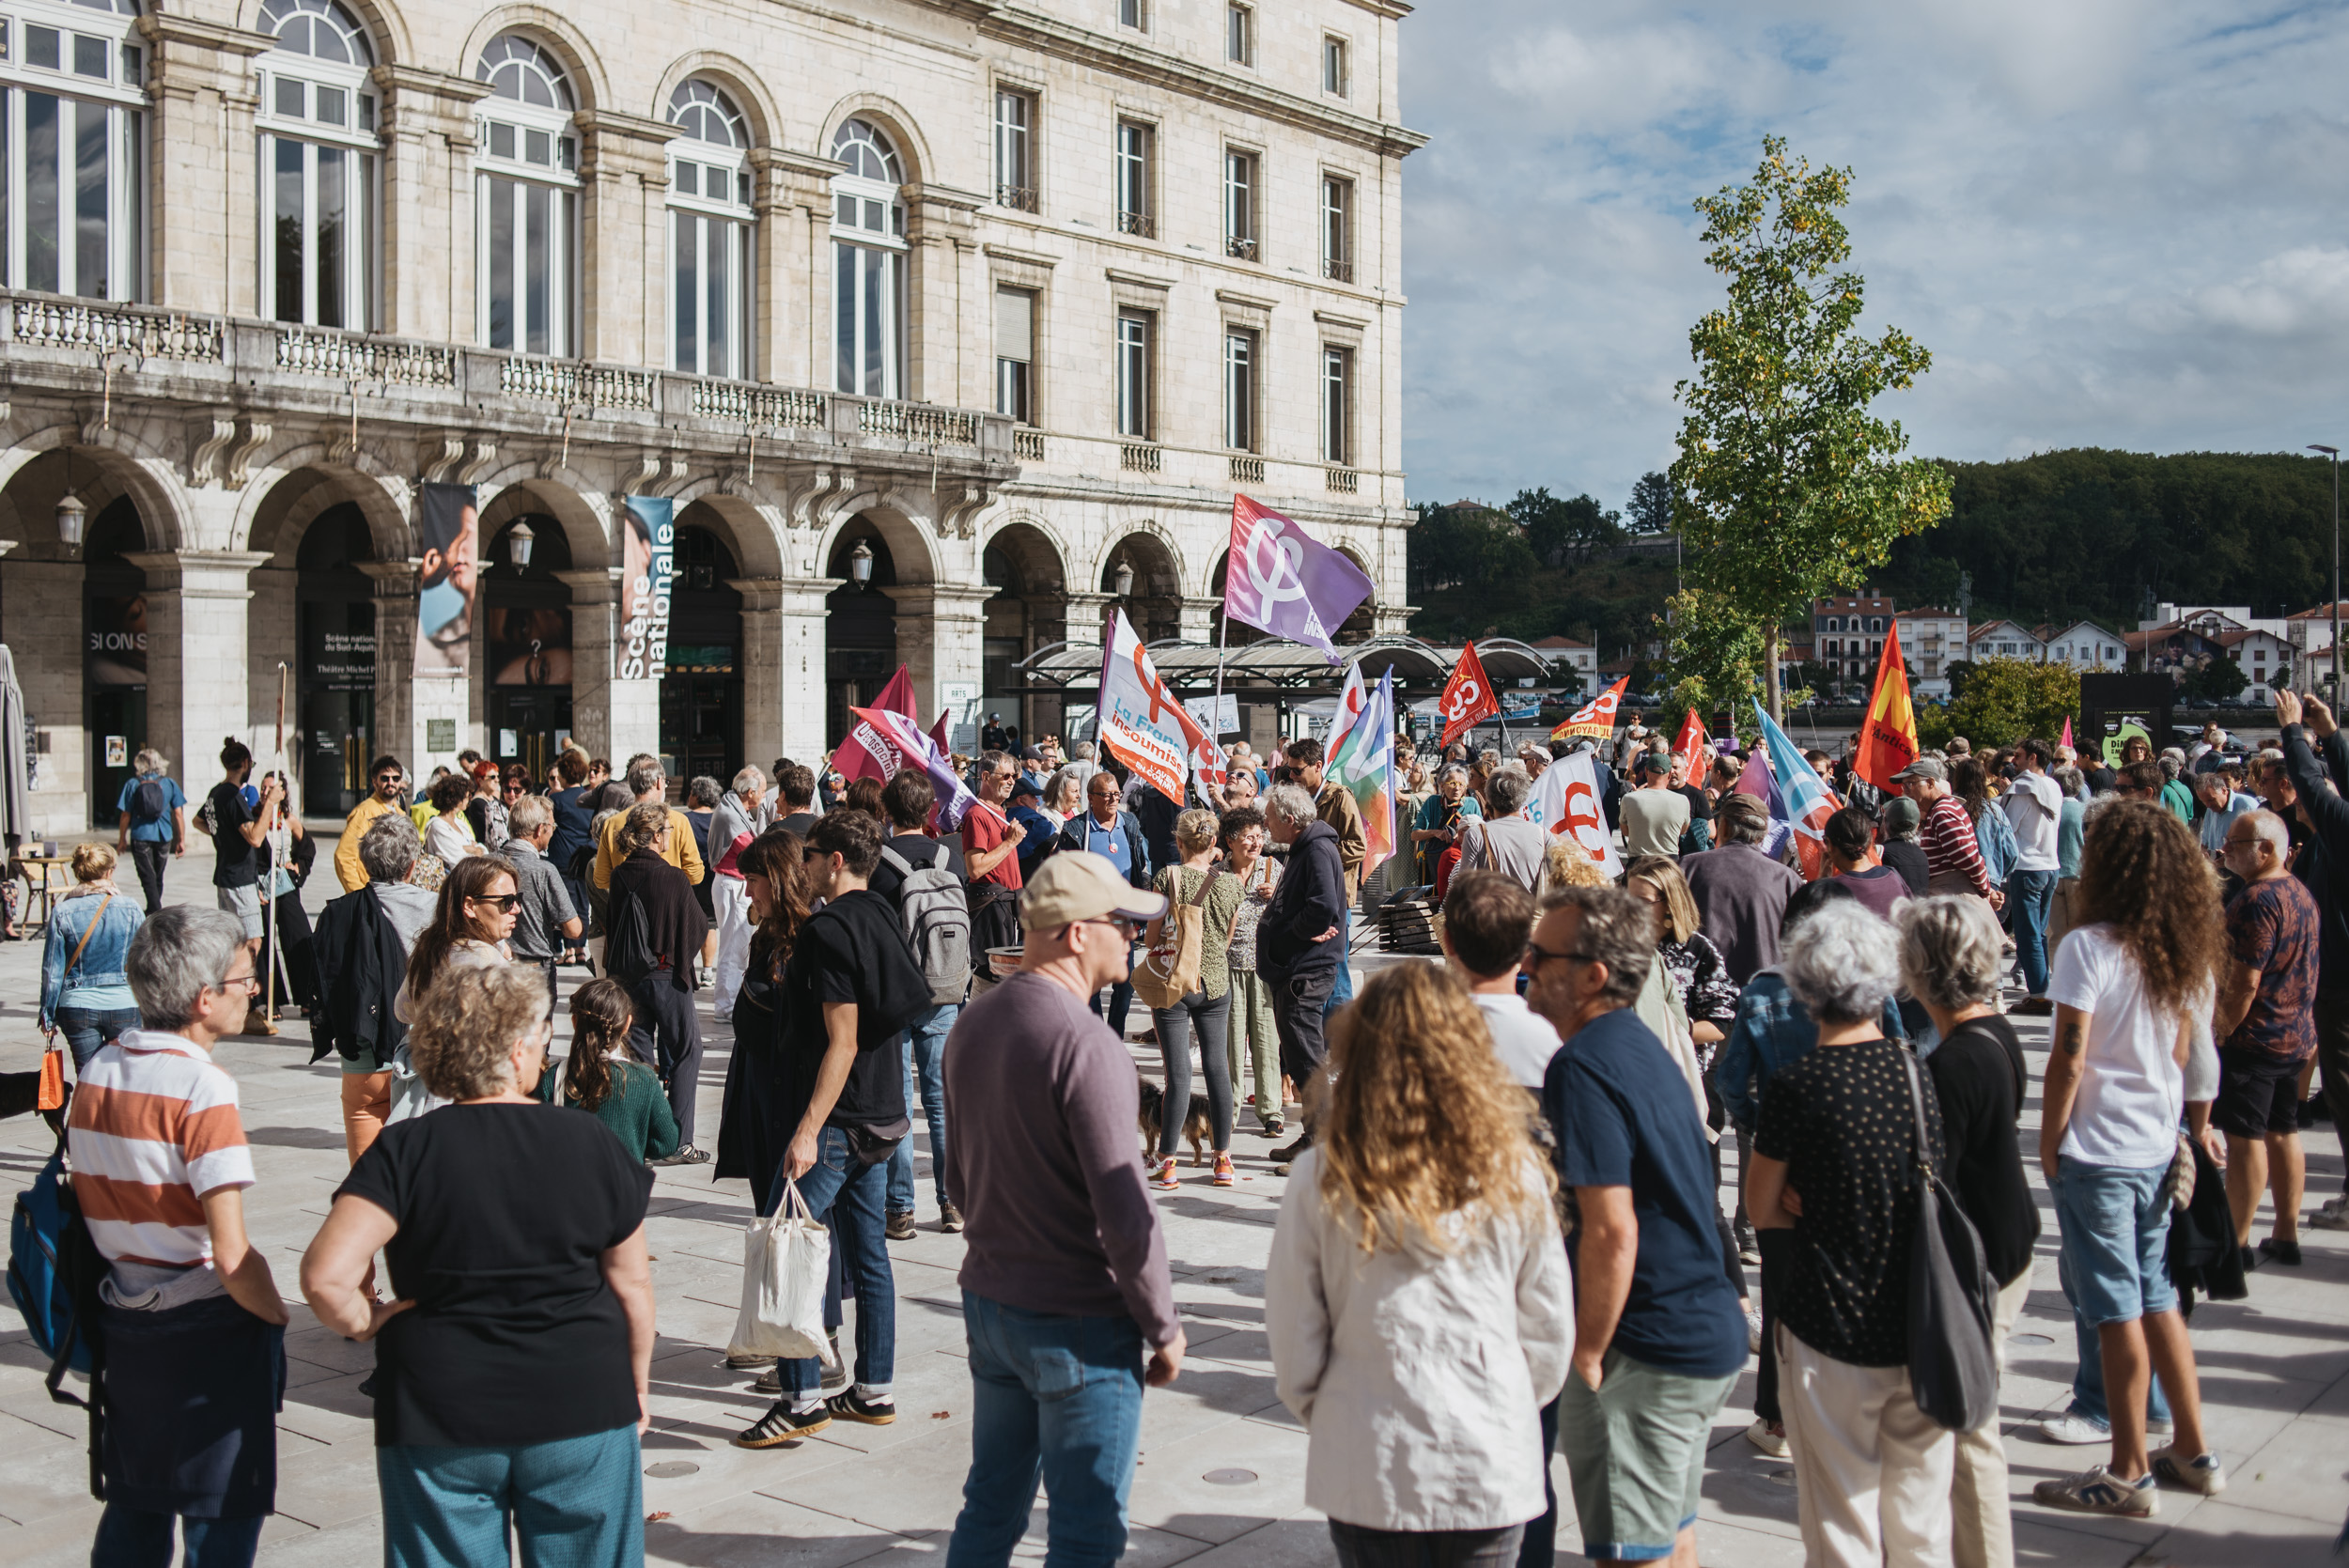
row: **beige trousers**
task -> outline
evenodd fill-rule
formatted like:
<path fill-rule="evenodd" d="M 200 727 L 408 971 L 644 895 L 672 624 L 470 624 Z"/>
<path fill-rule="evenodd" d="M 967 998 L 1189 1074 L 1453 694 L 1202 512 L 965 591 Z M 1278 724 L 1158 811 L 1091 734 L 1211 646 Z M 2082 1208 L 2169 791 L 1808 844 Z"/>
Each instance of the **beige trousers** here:
<path fill-rule="evenodd" d="M 1808 1346 L 1781 1323 L 1778 1326 L 1781 1372 L 1780 1397 L 1797 1471 L 1799 1522 L 1808 1568 L 1952 1568 L 1951 1539 L 1954 1436 L 1924 1416 L 1913 1402 L 1906 1367 L 1863 1367 L 1833 1359 Z"/>
<path fill-rule="evenodd" d="M 1952 1556 L 1955 1568 L 2014 1568 L 2014 1548 L 2007 1462 L 2001 1437 L 2002 1417 L 1995 1416 L 1983 1428 L 1957 1435 L 1952 1493 Z M 1999 1293 L 1994 1308 L 1993 1354 L 2002 1381 L 2009 1338 L 2030 1288 L 2031 1270 L 2028 1267 Z"/>

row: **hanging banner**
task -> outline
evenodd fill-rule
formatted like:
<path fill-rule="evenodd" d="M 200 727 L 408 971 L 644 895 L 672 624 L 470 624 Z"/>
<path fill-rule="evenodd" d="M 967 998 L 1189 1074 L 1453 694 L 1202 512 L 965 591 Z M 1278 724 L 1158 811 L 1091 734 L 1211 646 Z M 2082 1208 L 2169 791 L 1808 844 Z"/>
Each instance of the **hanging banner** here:
<path fill-rule="evenodd" d="M 1629 677 L 1626 675 L 1590 703 L 1572 714 L 1550 732 L 1550 738 L 1557 739 L 1586 737 L 1603 740 L 1612 737 L 1618 707 L 1626 689 Z"/>
<path fill-rule="evenodd" d="M 1160 681 L 1147 650 L 1120 608 L 1114 613 L 1107 640 L 1101 685 L 1100 739 L 1109 749 L 1152 786 L 1179 806 L 1184 803 L 1187 778 L 1192 768 L 1204 765 L 1202 753 L 1214 751 L 1213 743 L 1176 696 Z"/>
<path fill-rule="evenodd" d="M 674 502 L 670 497 L 624 496 L 623 562 L 621 645 L 615 676 L 625 679 L 658 678 L 665 672 L 674 557 Z"/>
<path fill-rule="evenodd" d="M 485 664 L 490 683 L 494 686 L 569 687 L 572 683 L 571 611 L 567 607 L 527 608 L 493 605 L 483 612 L 487 655 Z"/>
<path fill-rule="evenodd" d="M 1569 836 L 1610 878 L 1620 875 L 1623 868 L 1604 816 L 1595 767 L 1595 753 L 1579 752 L 1554 762 L 1535 782 L 1533 791 L 1523 809 L 1524 815 L 1554 835 Z"/>
<path fill-rule="evenodd" d="M 1457 734 L 1471 729 L 1481 719 L 1499 713 L 1499 705 L 1471 641 L 1465 644 L 1461 657 L 1439 697 L 1439 706 L 1444 723 L 1439 744 L 1448 748 Z"/>
<path fill-rule="evenodd" d="M 417 506 L 417 532 L 422 551 L 419 571 L 417 636 L 413 673 L 416 678 L 461 677 L 470 674 L 470 645 L 478 591 L 478 520 L 476 489 L 471 486 L 427 483 L 421 485 Z"/>

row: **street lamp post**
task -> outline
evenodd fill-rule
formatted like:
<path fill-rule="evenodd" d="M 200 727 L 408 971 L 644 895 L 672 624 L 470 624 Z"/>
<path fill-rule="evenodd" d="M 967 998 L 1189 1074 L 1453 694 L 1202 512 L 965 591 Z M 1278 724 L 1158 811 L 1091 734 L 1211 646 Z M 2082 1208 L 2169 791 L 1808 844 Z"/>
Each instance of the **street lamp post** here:
<path fill-rule="evenodd" d="M 2326 454 L 2331 461 L 2333 483 L 2333 567 L 2332 601 L 2330 609 L 2333 673 L 2332 677 L 2332 695 L 2335 705 L 2339 704 L 2342 673 L 2342 659 L 2341 642 L 2341 594 L 2340 449 L 2336 446 L 2310 443 L 2308 449 Z"/>

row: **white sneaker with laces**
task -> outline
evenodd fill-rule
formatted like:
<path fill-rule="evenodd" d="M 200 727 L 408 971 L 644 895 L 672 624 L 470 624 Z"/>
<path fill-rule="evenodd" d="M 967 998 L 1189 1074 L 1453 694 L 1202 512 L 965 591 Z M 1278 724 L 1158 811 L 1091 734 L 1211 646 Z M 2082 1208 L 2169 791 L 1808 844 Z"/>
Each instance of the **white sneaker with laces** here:
<path fill-rule="evenodd" d="M 1789 1457 L 1791 1451 L 1789 1440 L 1783 1430 L 1775 1430 L 1764 1420 L 1756 1418 L 1747 1430 L 1746 1436 L 1750 1443 L 1766 1454 L 1779 1458 Z"/>
<path fill-rule="evenodd" d="M 2146 1518 L 2158 1515 L 2159 1503 L 2155 1474 L 2151 1470 L 2134 1483 L 2121 1479 L 2101 1464 L 2080 1473 L 2037 1483 L 2032 1494 L 2041 1505 L 2069 1511 Z"/>
<path fill-rule="evenodd" d="M 2349 1231 L 2349 1194 L 2343 1194 L 2329 1201 L 2319 1208 L 2305 1223 L 2310 1229 L 2333 1231 Z"/>
<path fill-rule="evenodd" d="M 2048 1418 L 2038 1423 L 2037 1431 L 2041 1440 L 2061 1445 L 2088 1446 L 2110 1442 L 2111 1434 L 2108 1426 L 2076 1412 L 2067 1411 L 2061 1415 Z"/>
<path fill-rule="evenodd" d="M 2216 1450 L 2198 1455 L 2185 1455 L 2172 1445 L 2155 1452 L 2151 1456 L 2152 1472 L 2163 1482 L 2205 1496 L 2216 1496 L 2225 1490 L 2226 1479 L 2221 1457 Z"/>

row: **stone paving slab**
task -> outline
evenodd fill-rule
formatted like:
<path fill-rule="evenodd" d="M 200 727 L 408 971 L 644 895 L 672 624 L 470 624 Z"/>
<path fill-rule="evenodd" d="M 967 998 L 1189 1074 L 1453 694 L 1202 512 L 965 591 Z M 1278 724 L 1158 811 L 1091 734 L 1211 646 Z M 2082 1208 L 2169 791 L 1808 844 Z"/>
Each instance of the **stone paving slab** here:
<path fill-rule="evenodd" d="M 891 1248 L 897 1289 L 899 1421 L 879 1428 L 844 1423 L 788 1448 L 748 1452 L 727 1442 L 767 1405 L 723 1358 L 739 1296 L 740 1227 L 751 1212 L 744 1185 L 693 1170 L 659 1171 L 648 1225 L 660 1316 L 646 1466 L 684 1462 L 692 1473 L 645 1479 L 647 1559 L 676 1564 L 901 1568 L 941 1563 L 971 1454 L 970 1391 L 956 1278 L 963 1243 L 936 1230 L 926 1140 L 918 1116 L 920 1234 Z M 2330 1547 L 2349 1507 L 2349 1233 L 2308 1233 L 2306 1267 L 2256 1272 L 2247 1302 L 2204 1304 L 2192 1320 L 2208 1422 L 2228 1454 L 2231 1488 L 2215 1500 L 2167 1492 L 2155 1521 L 2115 1521 L 2055 1513 L 2029 1501 L 2030 1483 L 2088 1464 L 2099 1451 L 2051 1447 L 2024 1435 L 2039 1417 L 2063 1409 L 2074 1367 L 2070 1321 L 2055 1281 L 2053 1205 L 2032 1172 L 2046 1227 L 2001 1393 L 2020 1562 L 2071 1568 L 2296 1568 L 2338 1564 Z M 1146 1396 L 1128 1562 L 1145 1568 L 1319 1568 L 1335 1560 L 1321 1518 L 1301 1498 L 1306 1434 L 1277 1400 L 1263 1327 L 1263 1270 L 1284 1183 L 1264 1160 L 1271 1143 L 1242 1126 L 1234 1144 L 1247 1183 L 1223 1192 L 1185 1163 L 1183 1189 L 1159 1199 L 1191 1354 L 1176 1385 Z M 356 1392 L 373 1354 L 323 1329 L 296 1303 L 281 1434 L 280 1514 L 264 1531 L 261 1557 L 274 1568 L 349 1568 L 381 1557 L 370 1403 Z M 279 1039 L 228 1042 L 218 1057 L 238 1078 L 258 1179 L 248 1198 L 249 1224 L 286 1293 L 345 1168 L 334 1063 L 309 1064 L 306 1030 L 297 1019 Z M 94 1519 L 80 1411 L 53 1404 L 39 1384 L 43 1369 L 11 1307 L 0 1305 L 0 1561 L 27 1567 L 86 1563 Z M 1699 1537 L 1705 1562 L 1766 1568 L 1801 1561 L 1791 1467 L 1743 1440 L 1752 1389 L 1749 1371 L 1710 1438 Z M 35 1065 L 39 946 L 0 944 L 0 1071 Z M 28 1183 L 50 1150 L 44 1128 L 26 1117 L 0 1125 L 0 1187 Z M 714 1128 L 731 1039 L 706 1010 L 702 1125 Z M 2341 1187 L 2339 1141 L 2323 1126 L 2310 1135 L 2311 1207 Z M 1046 1514 L 1040 1499 L 1015 1561 L 1041 1562 Z M 2018 1019 L 2036 1076 L 2047 1045 L 2044 1021 Z M 1560 1564 L 1583 1563 L 1570 1505 L 1560 1529 Z M 174 899 L 209 892 L 183 871 L 174 880 Z M 1135 1046 L 1137 1066 L 1156 1075 L 1156 1050 Z"/>

